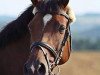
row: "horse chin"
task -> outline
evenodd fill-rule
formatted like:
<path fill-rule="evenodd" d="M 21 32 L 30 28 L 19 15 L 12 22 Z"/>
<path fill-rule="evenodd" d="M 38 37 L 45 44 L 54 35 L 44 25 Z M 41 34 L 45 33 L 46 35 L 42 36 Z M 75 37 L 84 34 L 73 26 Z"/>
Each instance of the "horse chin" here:
<path fill-rule="evenodd" d="M 32 50 L 30 57 L 26 63 L 24 67 L 25 67 L 25 75 L 28 75 L 26 74 L 31 75 L 48 75 L 49 72 L 47 60 L 46 61 L 45 56 L 41 49 L 37 48 L 33 49 L 35 50 Z"/>

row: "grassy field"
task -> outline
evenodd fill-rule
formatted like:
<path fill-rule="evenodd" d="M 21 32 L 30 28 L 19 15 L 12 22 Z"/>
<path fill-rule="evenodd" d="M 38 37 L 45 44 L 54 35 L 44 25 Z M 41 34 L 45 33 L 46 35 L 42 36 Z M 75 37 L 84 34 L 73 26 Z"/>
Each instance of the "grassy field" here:
<path fill-rule="evenodd" d="M 60 75 L 100 75 L 100 52 L 72 52 L 69 60 L 67 63 L 61 66 L 61 70 Z"/>

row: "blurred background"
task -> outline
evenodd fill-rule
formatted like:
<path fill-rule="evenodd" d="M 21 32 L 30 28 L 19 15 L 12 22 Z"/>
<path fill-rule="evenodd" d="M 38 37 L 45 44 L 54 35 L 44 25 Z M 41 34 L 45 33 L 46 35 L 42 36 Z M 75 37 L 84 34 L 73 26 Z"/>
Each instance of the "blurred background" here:
<path fill-rule="evenodd" d="M 100 1 L 98 0 L 70 0 L 70 4 L 72 7 L 76 15 L 76 22 L 71 25 L 72 37 L 72 46 L 73 48 L 69 61 L 65 64 L 61 66 L 61 75 L 100 75 Z M 6 24 L 15 19 L 29 6 L 30 6 L 31 2 L 30 0 L 0 0 L 0 32 L 6 25 Z"/>

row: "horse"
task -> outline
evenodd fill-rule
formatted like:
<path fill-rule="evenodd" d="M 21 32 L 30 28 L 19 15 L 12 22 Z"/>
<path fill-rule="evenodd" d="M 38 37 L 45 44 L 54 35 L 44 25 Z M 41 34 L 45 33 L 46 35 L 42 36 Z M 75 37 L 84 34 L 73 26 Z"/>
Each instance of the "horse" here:
<path fill-rule="evenodd" d="M 47 68 L 47 64 L 48 59 L 47 58 L 47 62 L 44 58 L 45 53 L 41 52 L 41 49 L 42 48 L 43 48 L 42 50 L 46 50 L 43 52 L 46 52 L 47 56 L 45 58 L 49 57 L 48 56 L 48 54 L 50 54 L 49 56 L 50 62 L 48 62 L 49 63 L 53 62 L 55 60 L 53 59 L 55 55 L 52 54 L 52 51 L 49 52 L 47 48 L 42 47 L 40 48 L 39 46 L 42 41 L 40 40 L 44 38 L 45 37 L 42 37 L 44 34 L 43 33 L 49 32 L 54 32 L 53 30 L 47 31 L 45 31 L 50 29 L 45 27 L 49 26 L 47 25 L 46 24 L 44 28 L 43 19 L 44 10 L 43 12 L 39 12 L 45 9 L 41 9 L 44 7 L 45 4 L 44 3 L 45 1 L 32 0 L 33 4 L 25 11 L 15 20 L 9 23 L 0 33 L 0 74 L 3 75 L 24 75 L 24 72 L 30 74 L 30 73 L 34 75 L 48 75 L 47 73 L 49 68 L 48 66 Z M 59 62 L 59 65 L 63 64 L 68 60 L 70 52 L 68 49 L 70 45 L 70 41 L 68 44 L 67 42 L 63 49 L 62 56 Z M 74 19 L 74 15 L 72 11 L 69 6 L 65 6 L 67 7 L 66 13 L 68 14 L 71 23 Z M 52 41 L 50 44 L 50 40 L 52 37 L 47 33 L 45 35 L 49 36 L 46 38 L 45 39 L 45 42 L 51 45 L 52 47 L 52 45 L 56 48 L 57 48 L 57 44 L 55 43 L 54 46 Z M 52 20 L 50 25 L 52 26 L 55 19 L 55 23 L 57 23 L 56 21 L 58 16 L 57 14 L 52 14 Z M 59 15 L 58 22 L 62 22 L 62 23 L 67 21 L 65 17 L 64 19 L 64 15 Z M 58 28 L 61 29 L 61 34 L 57 36 L 56 37 L 54 33 L 53 36 L 54 36 L 53 38 L 57 38 L 59 36 L 64 34 L 65 33 L 65 29 L 62 27 Z M 36 54 L 41 54 L 42 59 L 38 59 L 39 55 Z M 54 41 L 59 41 L 59 43 L 61 38 L 62 40 L 63 36 L 59 39 L 54 40 Z M 38 63 L 36 67 L 35 66 L 34 68 L 35 64 L 33 66 L 33 61 L 36 63 Z M 33 44 L 31 48 L 32 49 L 31 51 L 33 52 L 30 52 L 30 47 L 31 43 Z M 37 71 L 42 71 L 41 74 L 39 72 L 39 74 L 35 71 L 37 68 Z M 35 44 L 39 44 L 38 46 L 34 46 Z M 53 48 L 49 46 L 48 46 L 51 50 Z M 45 63 L 43 62 L 40 63 L 41 60 L 42 62 L 44 59 Z M 49 40 L 46 41 L 47 38 L 49 37 Z M 47 46 L 47 44 L 41 43 L 43 44 Z M 47 2 L 46 6 L 48 4 L 48 0 Z M 55 28 L 56 27 L 55 25 L 53 29 Z M 64 29 L 64 33 L 63 31 L 62 29 Z M 58 26 L 57 27 L 60 25 L 58 23 Z M 35 30 L 33 29 L 32 28 L 35 28 Z M 43 32 L 42 34 L 41 32 L 42 32 L 43 29 Z M 36 60 L 38 61 L 35 62 L 35 60 Z M 51 3 L 54 1 L 50 0 L 52 1 Z M 56 3 L 55 0 L 54 3 Z M 32 68 L 32 69 L 30 68 L 31 66 Z M 59 5 L 60 8 L 60 3 Z M 39 7 L 43 7 L 42 8 L 41 8 Z M 36 9 L 39 8 L 38 10 Z M 62 19 L 61 21 L 59 20 Z M 68 37 L 67 40 L 68 42 Z M 31 71 L 28 70 L 30 69 Z M 59 3 L 61 2 L 57 2 Z M 40 4 L 41 6 L 39 6 Z M 56 7 L 55 5 L 54 7 Z M 36 24 L 35 22 L 36 20 Z M 34 27 L 33 26 L 34 23 Z M 34 44 L 33 43 L 34 40 Z M 40 65 L 40 69 L 39 67 Z M 39 10 L 40 9 L 42 10 Z M 33 38 L 34 36 L 34 39 Z M 33 48 L 34 47 L 36 48 Z M 34 59 L 35 58 L 37 59 Z"/>
<path fill-rule="evenodd" d="M 71 39 L 70 24 L 72 21 L 68 14 L 66 12 L 68 11 L 68 7 L 69 0 L 31 0 L 34 6 L 33 12 L 34 16 L 34 17 L 30 22 L 28 25 L 31 36 L 31 44 L 30 49 L 31 51 L 28 59 L 24 66 L 24 69 L 25 75 L 56 75 L 53 72 L 53 70 L 56 66 L 61 65 L 68 61 L 71 51 Z M 58 71 L 59 73 L 59 70 Z"/>

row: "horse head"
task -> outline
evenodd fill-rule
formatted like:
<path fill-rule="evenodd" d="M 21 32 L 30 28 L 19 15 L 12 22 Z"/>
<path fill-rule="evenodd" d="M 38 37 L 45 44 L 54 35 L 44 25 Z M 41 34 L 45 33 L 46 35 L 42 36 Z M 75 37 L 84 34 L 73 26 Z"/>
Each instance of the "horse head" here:
<path fill-rule="evenodd" d="M 30 22 L 28 26 L 29 26 L 29 30 L 31 35 L 31 44 L 30 48 L 31 50 L 29 58 L 25 65 L 25 74 L 32 75 L 52 75 L 52 70 L 53 70 L 55 66 L 63 64 L 68 61 L 70 55 L 71 47 L 71 41 L 70 26 L 69 26 L 70 24 L 73 20 L 74 19 L 69 16 L 69 12 L 71 14 L 70 10 L 68 6 L 69 0 L 31 0 L 33 4 L 34 8 L 33 11 L 34 17 L 31 22 Z"/>

